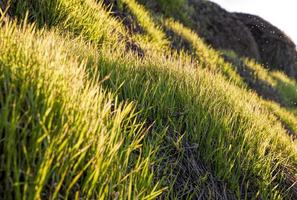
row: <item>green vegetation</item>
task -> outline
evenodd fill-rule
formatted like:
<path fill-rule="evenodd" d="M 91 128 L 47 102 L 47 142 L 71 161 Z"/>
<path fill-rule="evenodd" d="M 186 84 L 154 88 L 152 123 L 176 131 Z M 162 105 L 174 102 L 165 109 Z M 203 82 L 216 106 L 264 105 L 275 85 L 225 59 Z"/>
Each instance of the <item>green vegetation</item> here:
<path fill-rule="evenodd" d="M 157 5 L 158 3 L 162 10 L 162 11 L 166 13 L 167 14 L 171 13 L 176 11 L 185 5 L 186 1 L 184 0 L 157 0 Z"/>
<path fill-rule="evenodd" d="M 297 117 L 292 113 L 288 111 L 288 110 L 281 107 L 276 103 L 271 101 L 263 101 L 264 105 L 286 126 L 289 128 L 289 134 L 293 134 L 292 136 L 295 137 L 297 136 L 296 134 L 297 132 Z M 291 130 L 291 133 L 290 132 Z"/>
<path fill-rule="evenodd" d="M 236 70 L 234 64 L 226 62 L 218 52 L 204 44 L 197 34 L 179 23 L 161 16 L 155 16 L 134 0 L 123 0 L 121 6 L 126 6 L 145 32 L 130 34 L 122 21 L 107 10 L 103 1 L 87 0 L 60 0 L 50 1 L 39 0 L 35 1 L 13 1 L 10 10 L 18 18 L 18 22 L 12 20 L 8 23 L 1 22 L 0 37 L 0 160 L 0 196 L 9 199 L 152 199 L 159 197 L 170 199 L 196 199 L 200 197 L 214 199 L 290 199 L 294 194 L 294 186 L 297 162 L 296 144 L 286 128 L 297 131 L 296 116 L 291 112 L 293 104 L 288 107 L 264 100 L 254 92 Z M 291 91 L 297 88 L 295 82 L 279 72 L 267 72 L 260 64 L 245 64 L 257 68 L 255 77 L 263 78 L 280 91 L 286 102 L 294 101 L 296 96 Z M 182 40 L 190 43 L 190 49 L 185 49 L 182 44 L 178 49 L 172 49 L 171 40 Z M 139 57 L 133 48 L 128 47 L 131 40 L 144 52 L 144 57 Z M 172 36 L 165 35 L 170 28 Z"/>
<path fill-rule="evenodd" d="M 279 92 L 280 96 L 282 99 L 283 103 L 289 107 L 293 107 L 297 105 L 297 86 L 296 81 L 293 80 L 288 77 L 282 72 L 278 71 L 274 71 L 270 72 L 268 70 L 252 61 L 246 60 L 245 62 L 248 70 L 250 70 L 254 72 L 253 76 L 256 77 L 264 82 L 265 82 L 273 88 L 274 88 Z"/>
<path fill-rule="evenodd" d="M 257 90 L 259 95 L 269 99 L 274 98 L 271 96 L 275 96 L 277 101 L 281 104 L 287 107 L 289 110 L 296 107 L 297 101 L 297 85 L 296 81 L 291 79 L 286 75 L 282 72 L 278 71 L 270 71 L 265 68 L 261 65 L 252 60 L 238 57 L 234 52 L 230 51 L 221 51 L 221 54 L 226 57 L 228 61 L 233 64 L 237 72 L 243 76 L 241 80 L 244 79 L 247 83 L 252 89 Z"/>
<path fill-rule="evenodd" d="M 296 87 L 297 89 L 297 85 L 296 81 L 293 80 L 288 78 L 284 73 L 278 71 L 272 73 L 272 76 L 274 80 L 274 85 L 281 94 L 282 98 L 283 97 L 286 104 L 291 107 L 296 107 L 297 103 L 297 92 Z"/>
<path fill-rule="evenodd" d="M 1 44 L 1 95 L 0 99 L 1 111 L 1 151 L 4 156 L 1 161 L 1 171 L 4 170 L 5 179 L 1 181 L 3 195 L 7 199 L 38 199 L 47 197 L 55 199 L 62 195 L 66 198 L 104 198 L 118 196 L 125 198 L 153 198 L 160 193 L 152 183 L 153 172 L 149 169 L 150 163 L 153 158 L 153 144 L 142 145 L 143 139 L 147 133 L 144 123 L 137 120 L 133 103 L 120 103 L 113 93 L 108 93 L 99 85 L 86 79 L 86 60 L 78 60 L 76 49 L 89 50 L 80 40 L 70 40 L 64 35 L 58 36 L 58 32 L 35 32 L 32 27 L 15 28 L 15 24 L 8 24 L 0 33 L 2 39 Z M 134 187 L 133 191 L 127 193 L 127 189 Z"/>
<path fill-rule="evenodd" d="M 153 10 L 155 10 L 160 14 L 162 14 L 166 16 L 167 17 L 169 17 L 173 15 L 178 19 L 184 22 L 191 23 L 190 21 L 190 17 L 193 12 L 194 12 L 192 8 L 189 6 L 188 1 L 189 0 L 139 0 L 140 3 Z"/>
<path fill-rule="evenodd" d="M 154 24 L 153 20 L 148 11 L 146 11 L 144 7 L 133 0 L 122 0 L 121 2 L 128 7 L 131 12 L 135 17 L 137 21 L 146 32 L 146 34 L 142 35 L 135 35 L 134 37 L 137 42 L 139 40 L 140 44 L 146 44 L 146 46 L 141 46 L 146 49 L 151 48 L 155 51 L 159 49 L 161 49 L 166 48 L 166 44 L 168 44 L 168 42 L 164 33 Z"/>
<path fill-rule="evenodd" d="M 164 26 L 174 32 L 175 37 L 179 37 L 181 39 L 179 40 L 184 40 L 188 41 L 191 45 L 191 49 L 199 63 L 199 67 L 207 68 L 212 71 L 217 72 L 219 72 L 223 74 L 229 79 L 236 84 L 240 86 L 244 86 L 244 83 L 241 78 L 230 64 L 224 61 L 222 57 L 220 57 L 219 53 L 214 50 L 205 44 L 202 39 L 198 37 L 199 36 L 189 29 L 185 27 L 181 24 L 171 19 L 165 21 Z"/>

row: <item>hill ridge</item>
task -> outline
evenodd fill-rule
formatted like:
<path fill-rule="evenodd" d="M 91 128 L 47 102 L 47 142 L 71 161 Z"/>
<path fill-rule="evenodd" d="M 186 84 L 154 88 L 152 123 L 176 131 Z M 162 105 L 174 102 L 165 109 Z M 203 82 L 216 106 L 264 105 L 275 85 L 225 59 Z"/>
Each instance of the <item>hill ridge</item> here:
<path fill-rule="evenodd" d="M 192 16 L 196 10 L 188 3 L 195 2 L 197 7 L 208 5 L 207 1 L 161 0 L 155 1 L 117 0 L 86 0 L 20 1 L 12 0 L 9 8 L 10 18 L 0 24 L 0 153 L 0 198 L 13 199 L 205 199 L 296 199 L 297 148 L 296 144 L 297 120 L 297 85 L 295 80 L 289 77 L 282 71 L 269 70 L 262 65 L 229 49 L 216 49 L 207 44 L 194 24 Z"/>

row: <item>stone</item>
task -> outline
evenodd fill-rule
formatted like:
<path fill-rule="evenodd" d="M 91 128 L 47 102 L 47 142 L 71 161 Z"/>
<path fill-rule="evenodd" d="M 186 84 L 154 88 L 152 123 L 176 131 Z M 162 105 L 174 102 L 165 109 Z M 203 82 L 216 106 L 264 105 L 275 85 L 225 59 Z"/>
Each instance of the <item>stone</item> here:
<path fill-rule="evenodd" d="M 203 38 L 206 43 L 210 44 L 213 48 L 217 49 L 232 50 L 241 56 L 252 58 L 260 62 L 260 56 L 257 44 L 253 36 L 248 27 L 243 23 L 234 15 L 228 12 L 219 6 L 219 5 L 209 1 L 201 0 L 189 0 L 189 5 L 194 8 L 194 12 L 191 15 L 191 19 L 192 23 L 191 28 L 198 33 L 199 36 Z"/>
<path fill-rule="evenodd" d="M 237 18 L 245 24 L 252 34 L 258 46 L 261 59 L 262 63 L 270 69 L 278 70 L 282 70 L 288 75 L 292 77 L 297 78 L 297 54 L 296 47 L 293 41 L 282 31 L 265 20 L 257 16 L 249 14 L 239 13 L 233 13 Z"/>

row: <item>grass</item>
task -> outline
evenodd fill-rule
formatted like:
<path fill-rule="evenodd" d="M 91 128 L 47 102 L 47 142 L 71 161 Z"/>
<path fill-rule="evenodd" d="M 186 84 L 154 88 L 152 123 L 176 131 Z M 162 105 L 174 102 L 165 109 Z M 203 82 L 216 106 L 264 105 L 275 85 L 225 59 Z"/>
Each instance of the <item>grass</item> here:
<path fill-rule="evenodd" d="M 133 15 L 134 15 L 137 21 L 145 31 L 146 33 L 142 35 L 139 35 L 135 34 L 135 35 L 131 37 L 133 38 L 141 44 L 143 48 L 150 49 L 154 51 L 158 51 L 158 49 L 166 48 L 168 42 L 165 35 L 160 29 L 154 22 L 152 17 L 149 12 L 145 9 L 145 7 L 139 4 L 134 0 L 121 0 L 122 4 L 127 6 L 132 14 Z"/>
<path fill-rule="evenodd" d="M 295 147 L 287 137 L 285 132 L 275 118 L 267 112 L 262 111 L 263 108 L 255 106 L 259 100 L 254 95 L 250 94 L 246 96 L 236 88 L 230 86 L 223 78 L 219 79 L 218 76 L 213 77 L 210 73 L 201 71 L 195 77 L 195 71 L 190 70 L 178 73 L 179 68 L 174 72 L 168 72 L 171 68 L 163 70 L 164 76 L 159 70 L 150 72 L 150 67 L 137 71 L 138 77 L 131 71 L 127 72 L 120 70 L 122 65 L 116 64 L 109 68 L 114 68 L 118 66 L 115 71 L 120 73 L 118 75 L 114 72 L 113 78 L 111 75 L 111 80 L 125 80 L 128 88 L 123 85 L 121 97 L 138 100 L 141 108 L 146 107 L 150 108 L 146 118 L 153 118 L 159 126 L 164 124 L 171 127 L 180 137 L 197 145 L 197 152 L 203 152 L 201 156 L 205 163 L 209 164 L 216 175 L 232 184 L 234 190 L 236 191 L 241 182 L 240 178 L 245 169 L 251 173 L 255 173 L 258 175 L 247 175 L 247 179 L 254 177 L 261 176 L 259 182 L 263 181 L 262 192 L 269 191 L 266 198 L 272 198 L 272 191 L 268 188 L 272 185 L 269 180 L 273 180 L 274 169 L 278 164 L 271 160 L 285 156 L 275 155 L 279 147 L 293 148 L 286 153 L 285 157 L 293 153 Z M 266 149 L 273 147 L 276 151 L 270 156 Z M 256 164 L 261 159 L 261 175 L 260 175 Z M 158 79 L 151 79 L 159 74 Z M 239 95 L 234 97 L 234 92 Z M 271 162 L 276 164 L 272 167 Z M 146 89 L 142 89 L 143 84 Z M 265 166 L 267 171 L 263 171 Z M 155 65 L 156 68 L 160 63 Z M 178 87 L 175 82 L 179 83 Z"/>
<path fill-rule="evenodd" d="M 274 72 L 271 74 L 274 80 L 274 85 L 281 94 L 284 99 L 285 103 L 290 107 L 296 107 L 297 103 L 297 85 L 296 81 L 288 78 L 284 73 L 277 71 L 278 72 Z"/>
<path fill-rule="evenodd" d="M 297 119 L 295 115 L 291 112 L 284 108 L 283 108 L 276 103 L 272 101 L 264 101 L 264 105 L 282 121 L 292 133 L 290 133 L 294 136 L 292 137 L 296 137 L 297 129 Z"/>
<path fill-rule="evenodd" d="M 90 0 L 84 1 L 58 0 L 55 8 L 41 0 L 24 4 L 17 2 L 11 6 L 21 20 L 29 8 L 29 20 L 35 21 L 36 25 L 8 23 L 0 31 L 0 47 L 1 90 L 0 103 L 2 123 L 0 124 L 1 160 L 0 171 L 6 177 L 1 180 L 1 195 L 8 199 L 76 198 L 121 199 L 154 199 L 159 196 L 163 198 L 198 198 L 201 193 L 212 199 L 227 191 L 215 188 L 211 183 L 224 184 L 233 199 L 243 198 L 248 199 L 280 199 L 291 198 L 290 182 L 283 169 L 288 169 L 292 174 L 296 173 L 296 145 L 283 126 L 283 122 L 296 129 L 295 117 L 273 103 L 266 103 L 255 93 L 249 90 L 243 81 L 230 64 L 226 63 L 215 50 L 208 48 L 196 34 L 180 24 L 171 20 L 165 21 L 166 25 L 180 37 L 187 39 L 191 43 L 194 50 L 194 59 L 185 52 L 179 53 L 170 49 L 166 35 L 146 10 L 135 1 L 123 1 L 147 33 L 133 37 L 145 51 L 145 56 L 141 59 L 132 52 L 125 48 L 126 42 L 124 38 L 129 36 L 123 25 L 106 11 L 101 3 Z M 200 171 L 196 169 L 198 163 L 204 170 Z"/>
<path fill-rule="evenodd" d="M 40 199 L 47 198 L 54 199 L 62 197 L 75 199 L 84 198 L 96 198 L 103 199 L 118 196 L 127 199 L 152 199 L 161 192 L 158 188 L 158 184 L 152 185 L 153 172 L 150 167 L 154 154 L 153 149 L 158 148 L 151 144 L 143 145 L 143 139 L 148 131 L 144 126 L 144 122 L 139 121 L 136 116 L 134 103 L 119 102 L 114 93 L 107 92 L 100 86 L 86 79 L 86 61 L 77 59 L 75 48 L 84 48 L 79 40 L 73 41 L 57 32 L 35 31 L 33 26 L 17 28 L 15 24 L 7 24 L 1 31 L 1 80 L 1 94 L 0 98 L 1 112 L 0 130 L 1 134 L 1 172 L 4 176 L 1 182 L 1 195 L 7 199 Z"/>
<path fill-rule="evenodd" d="M 29 20 L 34 21 L 38 27 L 52 27 L 59 26 L 61 30 L 66 30 L 77 36 L 80 35 L 82 36 L 91 42 L 95 43 L 99 46 L 101 46 L 103 41 L 107 44 L 119 47 L 120 43 L 118 42 L 122 36 L 126 34 L 122 24 L 110 16 L 110 12 L 102 10 L 102 3 L 97 3 L 92 0 L 58 0 L 48 1 L 44 0 L 32 1 L 23 1 L 21 2 L 12 0 L 12 9 L 16 15 L 22 19 L 26 18 L 27 10 L 30 13 Z"/>
<path fill-rule="evenodd" d="M 222 57 L 220 57 L 219 53 L 210 47 L 205 44 L 201 38 L 199 38 L 197 34 L 192 31 L 188 28 L 177 22 L 172 19 L 166 19 L 164 23 L 164 26 L 174 32 L 175 37 L 179 37 L 181 39 L 179 40 L 184 40 L 188 41 L 191 45 L 191 49 L 195 52 L 194 55 L 198 61 L 200 67 L 207 68 L 212 71 L 221 73 L 227 77 L 230 80 L 236 84 L 240 86 L 244 86 L 245 85 L 240 76 L 235 71 L 233 66 L 228 63 L 224 61 Z"/>
<path fill-rule="evenodd" d="M 269 71 L 262 66 L 258 64 L 253 61 L 248 60 L 244 60 L 247 67 L 247 69 L 252 71 L 253 72 L 253 76 L 262 81 L 265 82 L 277 91 L 278 91 L 283 102 L 287 107 L 292 107 L 296 106 L 297 100 L 297 86 L 296 81 L 295 81 L 291 79 L 286 75 L 282 72 L 278 71 Z"/>

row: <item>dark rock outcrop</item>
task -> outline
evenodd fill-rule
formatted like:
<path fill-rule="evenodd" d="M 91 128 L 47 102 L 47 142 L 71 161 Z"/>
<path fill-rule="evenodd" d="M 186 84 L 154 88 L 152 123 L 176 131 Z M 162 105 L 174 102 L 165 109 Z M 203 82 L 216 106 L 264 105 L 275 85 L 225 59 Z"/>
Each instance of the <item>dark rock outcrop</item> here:
<path fill-rule="evenodd" d="M 233 14 L 244 23 L 249 29 L 258 45 L 259 51 L 261 58 L 262 63 L 269 67 L 270 69 L 274 69 L 283 70 L 287 74 L 292 77 L 297 78 L 297 56 L 296 47 L 294 43 L 287 35 L 276 27 L 271 24 L 263 19 L 257 16 L 248 14 L 238 13 Z"/>
<path fill-rule="evenodd" d="M 297 55 L 296 46 L 288 36 L 276 27 L 271 24 L 260 17 L 248 14 L 238 13 L 230 13 L 217 4 L 207 0 L 185 0 L 184 6 L 189 9 L 186 18 L 179 16 L 178 12 L 173 12 L 171 16 L 182 22 L 198 33 L 199 36 L 204 39 L 204 41 L 216 49 L 230 50 L 234 51 L 237 55 L 254 59 L 258 62 L 264 64 L 268 69 L 285 71 L 284 72 L 288 75 L 297 79 Z M 114 14 L 123 20 L 123 22 L 129 31 L 133 33 L 138 32 L 144 32 L 133 17 L 124 6 L 120 4 L 118 0 L 104 0 L 104 4 L 112 4 L 114 5 L 112 10 Z M 139 0 L 155 12 L 160 12 L 163 10 L 158 7 L 158 2 L 154 1 L 148 1 L 153 3 L 147 3 L 143 0 Z M 182 46 L 191 53 L 188 43 L 176 44 L 173 40 L 173 46 Z"/>
<path fill-rule="evenodd" d="M 240 56 L 252 58 L 263 64 L 268 68 L 274 70 L 280 70 L 285 72 L 288 76 L 297 78 L 297 53 L 295 44 L 286 34 L 271 24 L 260 17 L 248 14 L 238 13 L 231 13 L 222 8 L 218 4 L 205 0 L 188 0 L 189 5 L 195 10 L 190 17 L 192 22 L 190 26 L 195 31 L 209 44 L 216 49 L 220 49 L 231 50 Z"/>
<path fill-rule="evenodd" d="M 222 8 L 218 5 L 212 2 L 204 0 L 189 0 L 189 5 L 193 7 L 194 11 L 191 17 L 191 21 L 193 21 L 192 28 L 209 44 L 216 49 L 224 49 L 231 50 L 235 51 L 238 55 L 256 59 L 258 62 L 260 59 L 260 57 L 257 44 L 253 36 L 248 28 L 234 15 L 228 12 Z"/>

